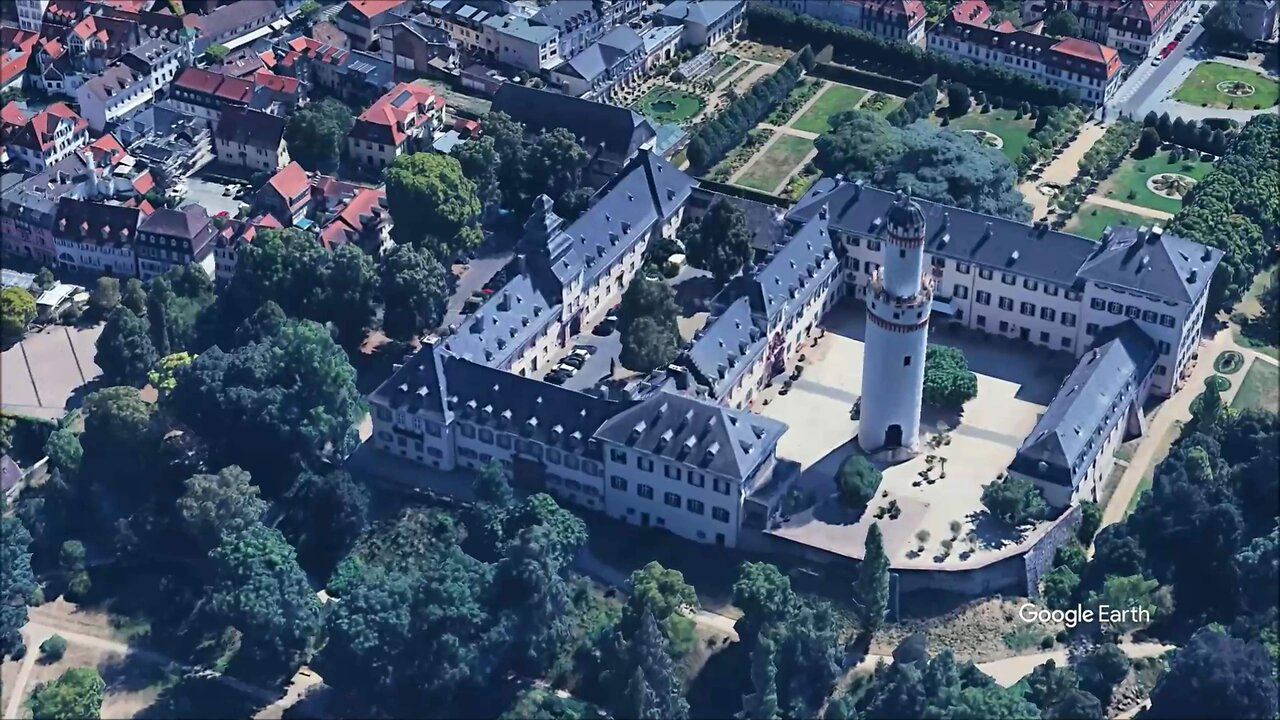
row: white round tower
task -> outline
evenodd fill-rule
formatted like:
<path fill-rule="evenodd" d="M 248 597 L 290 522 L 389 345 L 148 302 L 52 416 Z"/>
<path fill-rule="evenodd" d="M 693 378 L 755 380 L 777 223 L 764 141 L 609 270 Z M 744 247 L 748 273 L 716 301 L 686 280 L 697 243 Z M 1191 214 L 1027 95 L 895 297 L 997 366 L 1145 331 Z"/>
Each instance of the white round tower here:
<path fill-rule="evenodd" d="M 925 219 L 919 205 L 912 200 L 908 191 L 899 193 L 885 218 L 887 237 L 883 245 L 883 264 L 873 274 L 866 294 L 867 314 L 858 443 L 867 453 L 902 448 L 914 453 L 918 448 L 925 359 L 933 286 L 932 278 L 924 272 Z"/>

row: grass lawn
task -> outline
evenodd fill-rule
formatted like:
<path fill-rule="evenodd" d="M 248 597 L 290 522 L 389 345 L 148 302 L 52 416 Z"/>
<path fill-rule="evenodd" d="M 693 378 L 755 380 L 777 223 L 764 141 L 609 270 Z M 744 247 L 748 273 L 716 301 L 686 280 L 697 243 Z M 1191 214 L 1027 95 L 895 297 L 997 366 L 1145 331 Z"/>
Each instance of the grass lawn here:
<path fill-rule="evenodd" d="M 1105 229 L 1108 225 L 1117 227 L 1121 226 L 1138 227 L 1145 223 L 1152 223 L 1151 219 L 1121 210 L 1095 204 L 1086 201 L 1079 209 L 1076 214 L 1064 228 L 1066 232 L 1077 234 L 1095 240 L 1100 240 Z"/>
<path fill-rule="evenodd" d="M 851 109 L 869 92 L 860 88 L 833 83 L 828 86 L 805 112 L 791 123 L 791 127 L 803 131 L 818 133 L 825 133 L 829 128 L 828 123 L 831 117 L 841 112 Z"/>
<path fill-rule="evenodd" d="M 1176 213 L 1181 209 L 1182 200 L 1164 197 L 1151 191 L 1147 185 L 1148 179 L 1162 173 L 1175 173 L 1188 176 L 1197 181 L 1201 180 L 1212 170 L 1212 164 L 1195 159 L 1170 164 L 1168 152 L 1161 151 L 1149 158 L 1139 160 L 1132 157 L 1126 158 L 1122 163 L 1101 186 L 1100 191 L 1105 197 L 1165 212 Z"/>
<path fill-rule="evenodd" d="M 1218 62 L 1201 62 L 1196 67 L 1174 94 L 1176 100 L 1199 106 L 1206 104 L 1211 107 L 1246 109 L 1260 109 L 1275 106 L 1280 99 L 1280 83 L 1254 71 Z M 1254 88 L 1253 94 L 1241 97 L 1233 97 L 1218 89 L 1219 82 L 1246 82 Z"/>
<path fill-rule="evenodd" d="M 1275 269 L 1268 269 L 1258 274 L 1241 301 L 1234 309 L 1245 316 L 1246 320 L 1239 326 L 1233 325 L 1233 331 L 1236 342 L 1241 345 L 1253 349 L 1274 359 L 1280 358 L 1280 349 L 1273 343 L 1275 339 L 1265 323 L 1259 321 L 1262 311 L 1260 296 L 1270 282 L 1274 281 Z"/>
<path fill-rule="evenodd" d="M 749 41 L 743 43 L 734 49 L 734 52 L 740 56 L 754 60 L 779 65 L 783 64 L 793 53 L 791 50 L 773 46 L 769 46 Z"/>
<path fill-rule="evenodd" d="M 1003 141 L 1003 146 L 999 149 L 1011 160 L 1017 160 L 1029 139 L 1029 133 L 1034 127 L 1034 120 L 1028 117 L 1018 120 L 1014 119 L 1016 111 L 1005 109 L 992 110 L 989 114 L 982 114 L 976 105 L 965 116 L 951 119 L 948 127 L 956 131 L 973 130 L 984 130 L 1000 137 Z"/>
<path fill-rule="evenodd" d="M 780 137 L 762 154 L 757 156 L 734 184 L 770 193 L 802 162 L 804 158 L 813 148 L 812 140 L 785 135 Z"/>
<path fill-rule="evenodd" d="M 669 123 L 681 123 L 692 119 L 703 108 L 704 100 L 700 97 L 669 86 L 661 85 L 652 89 L 636 102 L 633 107 L 646 116 L 660 122 Z"/>
<path fill-rule="evenodd" d="M 887 115 L 900 106 L 905 102 L 903 98 L 885 93 L 874 92 L 859 108 L 883 116 Z"/>
<path fill-rule="evenodd" d="M 1280 413 L 1280 367 L 1267 361 L 1255 358 L 1244 378 L 1232 402 L 1232 408 L 1239 409 L 1258 408 Z"/>

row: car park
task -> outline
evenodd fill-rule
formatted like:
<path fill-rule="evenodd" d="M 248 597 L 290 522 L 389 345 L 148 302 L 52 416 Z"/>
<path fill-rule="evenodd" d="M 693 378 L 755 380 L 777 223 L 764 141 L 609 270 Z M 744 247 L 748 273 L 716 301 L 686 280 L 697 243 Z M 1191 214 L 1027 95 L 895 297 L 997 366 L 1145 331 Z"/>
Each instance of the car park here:
<path fill-rule="evenodd" d="M 572 365 L 566 364 L 563 361 L 555 367 L 553 371 L 562 372 L 568 377 L 572 377 L 577 373 L 579 368 Z"/>
<path fill-rule="evenodd" d="M 564 383 L 570 376 L 570 375 L 557 368 L 544 375 L 544 380 L 549 383 L 560 385 Z"/>
<path fill-rule="evenodd" d="M 586 358 L 579 355 L 574 355 L 570 355 L 565 357 L 561 362 L 561 364 L 580 370 L 585 362 Z"/>
<path fill-rule="evenodd" d="M 607 336 L 612 334 L 617 325 L 618 319 L 616 315 L 610 314 L 605 317 L 593 330 L 593 334 L 600 336 Z"/>

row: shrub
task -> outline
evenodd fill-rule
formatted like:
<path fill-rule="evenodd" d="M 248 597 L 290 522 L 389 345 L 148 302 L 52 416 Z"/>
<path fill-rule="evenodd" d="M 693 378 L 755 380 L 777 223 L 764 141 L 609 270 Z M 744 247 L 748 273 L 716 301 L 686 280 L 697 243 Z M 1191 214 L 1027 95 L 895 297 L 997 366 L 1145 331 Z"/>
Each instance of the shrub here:
<path fill-rule="evenodd" d="M 864 457 L 860 455 L 852 455 L 842 463 L 836 477 L 836 486 L 842 503 L 849 507 L 857 507 L 864 506 L 873 498 L 882 478 L 881 472 Z"/>
<path fill-rule="evenodd" d="M 40 646 L 41 655 L 49 662 L 57 662 L 64 656 L 67 646 L 67 641 L 60 635 L 54 634 L 43 642 Z"/>

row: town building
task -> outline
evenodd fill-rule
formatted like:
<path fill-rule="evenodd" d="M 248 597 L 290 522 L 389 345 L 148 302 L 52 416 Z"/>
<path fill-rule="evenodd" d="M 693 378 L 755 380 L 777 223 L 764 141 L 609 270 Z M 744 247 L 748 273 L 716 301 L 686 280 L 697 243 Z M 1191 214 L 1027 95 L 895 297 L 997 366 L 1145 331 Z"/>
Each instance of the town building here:
<path fill-rule="evenodd" d="M 606 103 L 617 89 L 626 87 L 641 77 L 646 64 L 645 44 L 635 30 L 625 25 L 609 30 L 597 41 L 550 72 L 550 81 L 568 95 Z"/>
<path fill-rule="evenodd" d="M 24 124 L 8 133 L 6 148 L 11 161 L 31 172 L 39 172 L 63 159 L 89 142 L 88 122 L 65 103 L 55 102 L 26 120 Z"/>
<path fill-rule="evenodd" d="M 179 185 L 214 159 L 212 131 L 206 120 L 162 107 L 154 106 L 134 116 L 133 120 L 117 129 L 117 133 L 128 133 L 129 139 L 125 141 L 131 154 L 146 162 L 151 168 L 158 187 L 162 192 Z"/>
<path fill-rule="evenodd" d="M 476 57 L 495 57 L 498 51 L 496 29 L 489 25 L 490 21 L 509 15 L 513 6 L 506 0 L 430 0 L 423 5 L 423 13 L 418 17 L 422 23 L 433 26 L 446 33 L 461 51 Z"/>
<path fill-rule="evenodd" d="M 379 57 L 392 64 L 395 69 L 417 76 L 445 76 L 457 71 L 458 59 L 457 44 L 446 31 L 427 22 L 426 16 L 418 15 L 399 22 L 383 25 L 378 28 L 379 44 Z M 328 42 L 315 34 L 313 26 L 313 35 L 319 42 Z M 347 49 L 341 45 L 328 44 Z"/>
<path fill-rule="evenodd" d="M 1198 4 L 1195 0 L 1044 0 L 1042 14 L 1047 17 L 1064 8 L 1072 12 L 1080 22 L 1081 36 L 1142 58 L 1160 48 L 1176 34 L 1177 30 Z"/>
<path fill-rule="evenodd" d="M 323 44 L 309 37 L 297 36 L 276 46 L 268 63 L 276 74 L 296 78 L 322 89 L 353 107 L 366 107 L 394 85 L 394 65 L 380 56 L 357 50 L 347 51 Z"/>
<path fill-rule="evenodd" d="M 683 36 L 683 28 L 679 26 L 654 26 L 645 30 L 641 35 L 644 46 L 644 66 L 642 72 L 647 74 L 655 72 L 658 67 L 675 59 Z"/>
<path fill-rule="evenodd" d="M 115 61 L 99 74 L 86 80 L 75 92 L 81 112 L 94 130 L 102 132 L 108 125 L 130 115 L 153 101 L 157 94 L 169 86 L 179 68 L 190 60 L 183 46 L 154 38 L 135 47 Z"/>
<path fill-rule="evenodd" d="M 62 270 L 96 276 L 105 274 L 120 278 L 134 277 L 137 273 L 137 264 L 134 246 L 138 227 L 144 215 L 142 208 L 64 198 L 58 202 L 54 232 L 54 241 L 57 264 Z"/>
<path fill-rule="evenodd" d="M 1122 80 L 1120 55 L 1114 48 L 1093 41 L 1076 38 L 1058 39 L 1016 29 L 1008 20 L 993 26 L 989 24 L 991 13 L 984 0 L 963 0 L 928 34 L 928 48 L 943 54 L 1030 75 L 1049 86 L 1077 92 L 1083 102 L 1093 105 L 1104 104 L 1119 87 Z"/>
<path fill-rule="evenodd" d="M 289 163 L 289 154 L 283 137 L 287 122 L 285 118 L 255 110 L 243 108 L 228 108 L 222 112 L 213 134 L 213 143 L 217 162 L 233 167 L 245 168 L 252 172 L 276 172 Z"/>
<path fill-rule="evenodd" d="M 1254 41 L 1269 41 L 1276 37 L 1277 20 L 1280 15 L 1280 0 L 1243 0 L 1239 5 L 1237 10 L 1245 36 Z"/>
<path fill-rule="evenodd" d="M 217 230 L 213 238 L 214 280 L 216 287 L 223 289 L 234 275 L 240 249 L 252 242 L 259 228 L 250 223 L 238 220 L 230 220 Z"/>
<path fill-rule="evenodd" d="M 266 71 L 258 71 L 250 79 L 234 77 L 198 68 L 188 67 L 181 70 L 171 83 L 169 94 L 162 104 L 167 108 L 204 119 L 210 127 L 216 127 L 224 109 L 252 109 L 276 115 L 286 115 L 302 101 L 303 85 L 299 78 L 282 76 Z"/>
<path fill-rule="evenodd" d="M 45 13 L 50 0 L 13 0 L 16 6 L 19 26 L 22 30 L 30 32 L 39 32 Z"/>
<path fill-rule="evenodd" d="M 660 23 L 682 26 L 681 44 L 688 47 L 704 48 L 711 47 L 723 40 L 736 34 L 742 23 L 747 0 L 676 0 L 660 10 L 655 17 Z"/>
<path fill-rule="evenodd" d="M 566 128 L 578 139 L 590 157 L 583 180 L 594 187 L 599 187 L 619 173 L 624 166 L 644 150 L 653 148 L 658 133 L 647 119 L 628 108 L 600 103 L 512 83 L 504 83 L 494 96 L 492 111 L 505 113 L 525 126 L 526 132 L 533 133 L 560 128 Z"/>
<path fill-rule="evenodd" d="M 542 8 L 530 18 L 533 24 L 555 28 L 558 34 L 557 46 L 561 59 L 568 60 L 594 43 L 610 30 L 637 18 L 645 4 L 640 0 L 556 0 Z"/>
<path fill-rule="evenodd" d="M 864 31 L 884 38 L 903 41 L 918 46 L 925 46 L 927 12 L 923 0 L 754 0 L 831 22 Z"/>
<path fill-rule="evenodd" d="M 137 258 L 138 277 L 144 281 L 178 267 L 194 264 L 201 266 L 211 279 L 215 276 L 214 237 L 217 231 L 204 208 L 196 203 L 180 209 L 157 208 L 140 223 L 134 247 Z"/>
<path fill-rule="evenodd" d="M 273 175 L 257 192 L 254 204 L 256 210 L 270 214 L 286 227 L 295 225 L 307 217 L 311 202 L 312 189 L 310 177 L 297 161 L 292 161 Z"/>
<path fill-rule="evenodd" d="M 492 16 L 484 21 L 487 30 L 491 31 L 496 37 L 496 60 L 507 65 L 536 73 L 553 68 L 562 63 L 559 51 L 559 32 L 553 27 L 534 23 L 531 19 L 512 14 L 498 16 Z"/>
<path fill-rule="evenodd" d="M 347 35 L 355 49 L 362 50 L 368 49 L 377 37 L 377 29 L 382 25 L 398 21 L 407 16 L 414 3 L 409 0 L 347 0 L 334 18 L 335 23 L 339 29 Z"/>
<path fill-rule="evenodd" d="M 371 255 L 379 255 L 382 251 L 391 247 L 390 232 L 393 224 L 387 207 L 386 193 L 383 188 L 357 187 L 339 197 L 331 209 L 324 211 L 320 220 L 319 239 L 323 246 L 331 250 L 348 243 L 355 244 Z"/>
<path fill-rule="evenodd" d="M 28 66 L 38 39 L 37 33 L 6 26 L 0 26 L 0 91 L 22 89 L 27 73 Z"/>
<path fill-rule="evenodd" d="M 433 88 L 420 82 L 398 84 L 359 115 L 347 137 L 347 154 L 354 162 L 358 171 L 372 175 L 378 175 L 401 155 L 421 150 L 429 145 L 435 132 L 441 129 L 444 123 L 445 100 Z"/>

